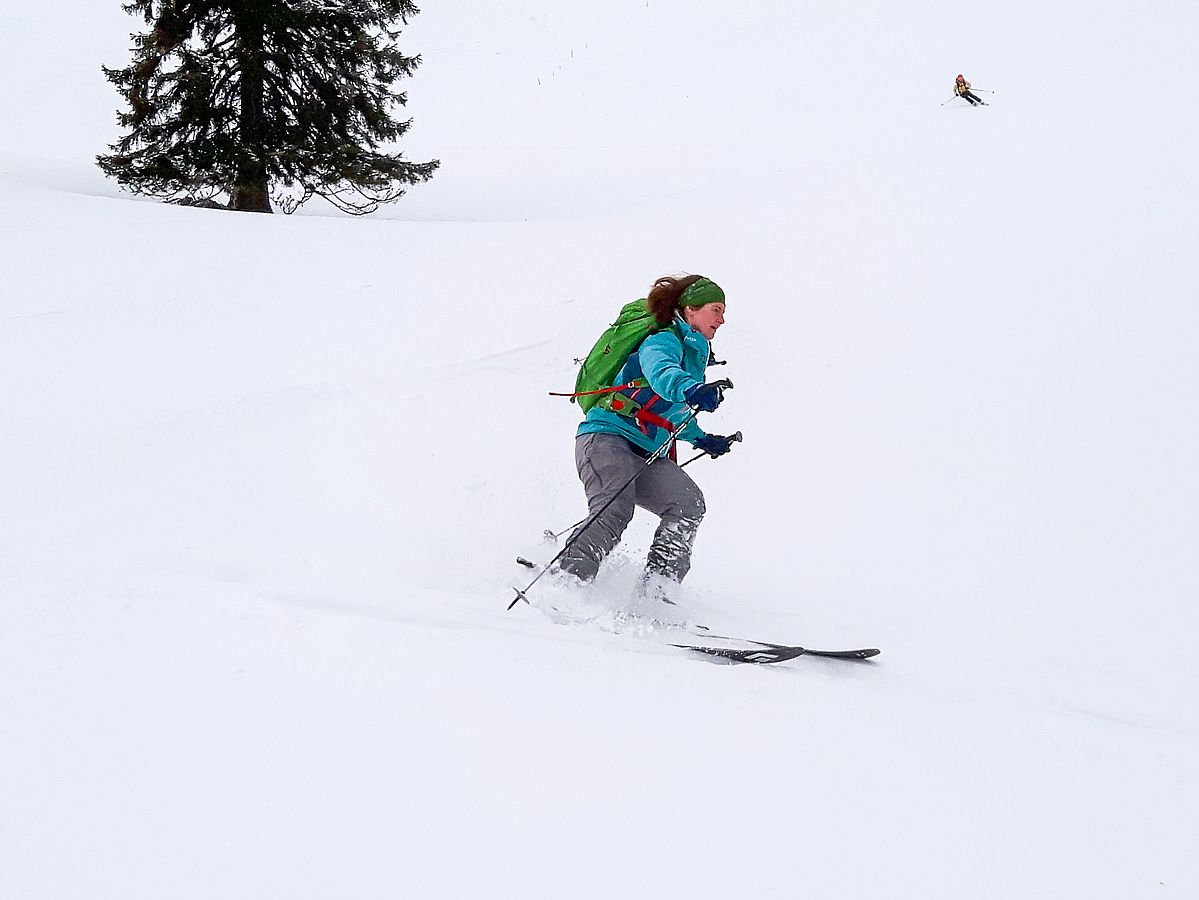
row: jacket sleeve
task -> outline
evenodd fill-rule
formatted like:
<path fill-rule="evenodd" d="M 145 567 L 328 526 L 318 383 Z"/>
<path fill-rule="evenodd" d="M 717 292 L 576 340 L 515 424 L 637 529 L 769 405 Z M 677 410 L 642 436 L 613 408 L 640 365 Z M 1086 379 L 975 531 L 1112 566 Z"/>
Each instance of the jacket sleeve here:
<path fill-rule="evenodd" d="M 684 392 L 703 382 L 686 372 L 682 366 L 683 354 L 682 344 L 674 331 L 663 331 L 650 336 L 642 343 L 639 353 L 642 371 L 651 389 L 665 400 L 674 403 L 685 403 Z"/>
<path fill-rule="evenodd" d="M 699 426 L 693 417 L 684 427 L 680 429 L 676 436 L 680 439 L 684 440 L 690 443 L 694 446 L 696 441 L 706 435 L 706 434 Z"/>

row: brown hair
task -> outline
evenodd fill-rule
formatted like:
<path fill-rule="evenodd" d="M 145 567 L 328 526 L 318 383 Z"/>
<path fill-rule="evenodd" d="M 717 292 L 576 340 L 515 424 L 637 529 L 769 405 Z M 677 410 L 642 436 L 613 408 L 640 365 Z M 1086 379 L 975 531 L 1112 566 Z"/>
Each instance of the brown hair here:
<path fill-rule="evenodd" d="M 705 276 L 697 275 L 690 275 L 681 277 L 665 276 L 656 279 L 648 294 L 646 303 L 659 325 L 670 325 L 679 309 L 679 299 L 685 290 Z"/>

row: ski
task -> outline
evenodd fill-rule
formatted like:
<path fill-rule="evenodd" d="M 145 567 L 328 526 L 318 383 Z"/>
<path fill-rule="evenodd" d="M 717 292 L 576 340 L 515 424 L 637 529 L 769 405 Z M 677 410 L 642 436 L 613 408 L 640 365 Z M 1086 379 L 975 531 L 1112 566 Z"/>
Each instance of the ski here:
<path fill-rule="evenodd" d="M 670 646 L 716 657 L 735 663 L 768 664 L 787 661 L 804 655 L 824 658 L 856 661 L 867 660 L 879 655 L 881 651 L 876 648 L 837 650 L 820 650 L 711 633 L 706 626 L 694 624 L 682 627 L 684 631 L 698 638 L 754 645 L 748 648 L 718 647 L 697 644 L 671 643 Z M 529 569 L 539 569 L 538 564 L 519 555 L 515 562 Z M 664 628 L 680 627 L 663 622 L 658 624 Z M 556 615 L 563 616 L 560 610 L 551 608 Z M 518 598 L 523 593 L 517 590 Z"/>
<path fill-rule="evenodd" d="M 788 651 L 793 650 L 800 651 L 789 655 L 788 659 L 801 655 L 805 655 L 844 660 L 866 660 L 879 655 L 881 650 L 873 648 L 838 650 L 823 650 L 799 647 L 791 645 L 783 645 L 744 638 L 713 634 L 706 631 L 701 634 L 695 634 L 698 637 L 736 642 L 749 643 L 761 647 Z"/>
<path fill-rule="evenodd" d="M 686 644 L 671 644 L 675 647 L 727 659 L 733 662 L 760 664 L 767 664 L 786 661 L 805 655 L 846 660 L 867 660 L 878 655 L 881 651 L 875 648 L 847 650 L 817 650 L 796 646 L 772 644 L 745 639 L 727 638 L 715 635 L 708 636 L 732 641 L 736 640 L 757 645 L 750 648 L 725 648 Z"/>

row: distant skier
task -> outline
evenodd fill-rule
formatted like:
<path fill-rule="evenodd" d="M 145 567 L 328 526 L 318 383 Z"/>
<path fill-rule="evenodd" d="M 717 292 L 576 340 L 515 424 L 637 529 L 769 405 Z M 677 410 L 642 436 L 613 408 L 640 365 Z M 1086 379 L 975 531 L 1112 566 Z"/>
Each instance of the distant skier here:
<path fill-rule="evenodd" d="M 701 490 L 671 455 L 646 464 L 655 450 L 675 436 L 716 458 L 728 452 L 736 438 L 705 433 L 694 420 L 695 411 L 712 412 L 722 403 L 722 384 L 703 381 L 711 356 L 710 341 L 724 322 L 725 294 L 710 278 L 695 276 L 658 278 L 639 307 L 650 332 L 626 358 L 601 401 L 591 408 L 578 430 L 575 449 L 576 465 L 593 514 L 612 501 L 597 519 L 576 529 L 557 567 L 583 581 L 593 580 L 604 557 L 614 549 L 638 505 L 661 517 L 638 589 L 642 596 L 672 604 L 670 586 L 682 580 L 690 568 L 692 545 L 706 508 Z"/>
<path fill-rule="evenodd" d="M 954 91 L 956 95 L 965 99 L 973 106 L 978 105 L 988 105 L 987 103 L 976 96 L 971 90 L 971 83 L 965 79 L 963 74 L 958 74 L 955 80 Z"/>

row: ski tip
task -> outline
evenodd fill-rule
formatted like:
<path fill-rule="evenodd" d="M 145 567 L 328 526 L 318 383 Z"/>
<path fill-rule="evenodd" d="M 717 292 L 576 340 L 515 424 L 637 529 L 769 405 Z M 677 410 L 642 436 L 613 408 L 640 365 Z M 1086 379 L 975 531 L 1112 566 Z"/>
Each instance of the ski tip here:
<path fill-rule="evenodd" d="M 874 648 L 867 649 L 839 650 L 827 650 L 805 649 L 804 654 L 810 656 L 832 659 L 857 661 L 870 659 L 880 654 L 881 650 Z"/>
<path fill-rule="evenodd" d="M 536 568 L 536 564 L 532 561 L 525 558 L 521 556 L 516 556 L 516 562 L 524 567 L 532 569 Z"/>
<path fill-rule="evenodd" d="M 850 660 L 864 660 L 872 658 L 879 655 L 881 651 L 875 648 L 863 649 L 837 651 L 828 651 L 806 650 L 807 654 L 811 655 Z"/>

